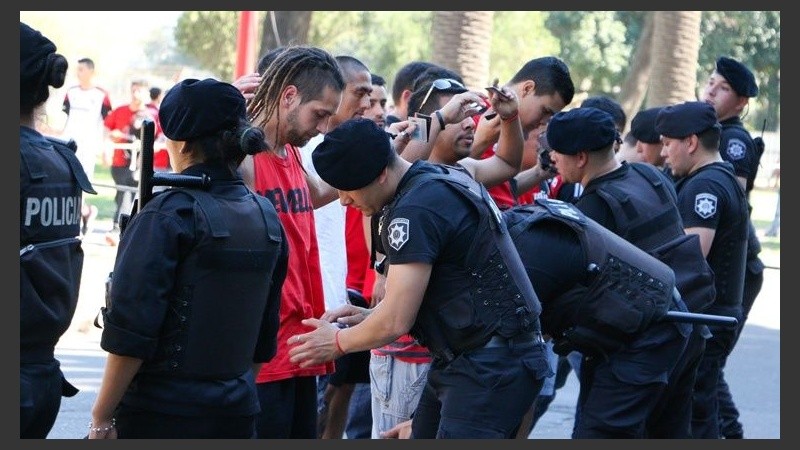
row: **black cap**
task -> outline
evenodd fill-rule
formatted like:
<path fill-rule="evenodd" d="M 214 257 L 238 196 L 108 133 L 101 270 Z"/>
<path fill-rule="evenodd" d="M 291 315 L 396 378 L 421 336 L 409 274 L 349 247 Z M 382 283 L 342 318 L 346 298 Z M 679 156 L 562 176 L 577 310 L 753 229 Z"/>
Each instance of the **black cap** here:
<path fill-rule="evenodd" d="M 632 120 L 630 134 L 639 141 L 650 144 L 655 144 L 660 143 L 660 134 L 655 130 L 656 117 L 663 107 L 656 107 L 639 111 Z"/>
<path fill-rule="evenodd" d="M 612 116 L 606 112 L 593 107 L 580 107 L 564 112 L 559 112 L 552 117 L 548 124 L 546 133 L 547 143 L 552 150 L 563 154 L 574 155 L 581 151 L 593 151 L 606 148 L 614 142 L 618 134 Z"/>
<path fill-rule="evenodd" d="M 222 129 L 236 124 L 241 120 L 246 118 L 245 99 L 239 90 L 230 84 L 209 78 L 203 80 L 187 79 L 182 81 L 167 91 L 158 112 L 161 127 L 165 136 L 173 141 L 185 141 L 209 135 Z"/>
<path fill-rule="evenodd" d="M 46 66 L 47 56 L 56 52 L 56 45 L 38 31 L 24 23 L 20 22 L 20 77 L 21 83 L 29 83 L 40 79 Z"/>
<path fill-rule="evenodd" d="M 748 97 L 754 97 L 758 95 L 758 87 L 753 73 L 743 64 L 731 58 L 723 56 L 716 61 L 716 72 L 723 76 L 739 96 Z"/>
<path fill-rule="evenodd" d="M 657 114 L 655 127 L 656 131 L 661 135 L 672 138 L 684 138 L 688 136 L 701 133 L 714 126 L 720 127 L 717 121 L 715 110 L 711 105 L 704 102 L 696 101 L 690 101 L 679 104 L 665 107 Z"/>
<path fill-rule="evenodd" d="M 345 191 L 350 191 L 360 189 L 368 185 L 376 179 L 387 165 L 394 151 L 389 140 L 389 135 L 372 120 L 363 118 L 356 118 L 347 120 L 325 135 L 323 140 L 312 153 L 312 161 L 319 176 L 334 188 Z"/>

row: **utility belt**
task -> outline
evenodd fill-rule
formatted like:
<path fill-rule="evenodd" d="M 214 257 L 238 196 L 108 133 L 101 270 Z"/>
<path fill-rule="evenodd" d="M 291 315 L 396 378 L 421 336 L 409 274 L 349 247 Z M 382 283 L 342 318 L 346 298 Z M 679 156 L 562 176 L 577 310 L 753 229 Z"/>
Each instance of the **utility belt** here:
<path fill-rule="evenodd" d="M 487 348 L 499 348 L 504 347 L 512 349 L 518 347 L 532 346 L 545 343 L 541 331 L 541 327 L 538 318 L 534 320 L 532 331 L 522 331 L 518 334 L 508 337 L 501 336 L 495 329 L 485 341 L 478 342 L 474 345 L 454 350 L 442 341 L 438 342 L 431 342 L 428 348 L 434 358 L 438 359 L 448 364 L 462 354 L 478 349 Z"/>

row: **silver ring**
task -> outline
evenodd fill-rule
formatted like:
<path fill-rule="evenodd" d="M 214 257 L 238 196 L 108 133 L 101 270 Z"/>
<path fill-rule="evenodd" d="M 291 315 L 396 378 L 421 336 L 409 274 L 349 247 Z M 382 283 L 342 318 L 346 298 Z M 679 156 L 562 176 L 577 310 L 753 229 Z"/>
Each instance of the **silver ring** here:
<path fill-rule="evenodd" d="M 398 135 L 404 137 L 404 138 L 409 134 L 405 131 L 401 131 Z"/>

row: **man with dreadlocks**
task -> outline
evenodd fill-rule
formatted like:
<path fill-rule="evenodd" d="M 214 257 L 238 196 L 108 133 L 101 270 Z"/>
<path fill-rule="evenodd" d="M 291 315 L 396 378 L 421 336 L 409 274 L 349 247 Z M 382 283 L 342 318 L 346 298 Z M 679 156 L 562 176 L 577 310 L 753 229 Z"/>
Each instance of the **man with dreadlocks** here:
<path fill-rule="evenodd" d="M 286 232 L 290 248 L 288 271 L 282 290 L 277 355 L 268 363 L 263 364 L 256 380 L 261 409 L 257 423 L 257 438 L 296 438 L 315 439 L 317 435 L 317 376 L 333 373 L 333 362 L 304 367 L 289 362 L 287 340 L 289 336 L 308 331 L 301 323 L 303 319 L 320 317 L 325 311 L 320 265 L 313 210 L 337 198 L 337 192 L 318 178 L 305 172 L 300 161 L 299 148 L 318 134 L 326 131 L 329 119 L 338 109 L 345 83 L 335 58 L 324 50 L 308 46 L 290 46 L 265 54 L 259 63 L 259 74 L 246 75 L 234 83 L 248 98 L 248 114 L 253 123 L 265 131 L 270 150 L 248 158 L 240 165 L 240 172 L 252 190 L 272 201 Z"/>

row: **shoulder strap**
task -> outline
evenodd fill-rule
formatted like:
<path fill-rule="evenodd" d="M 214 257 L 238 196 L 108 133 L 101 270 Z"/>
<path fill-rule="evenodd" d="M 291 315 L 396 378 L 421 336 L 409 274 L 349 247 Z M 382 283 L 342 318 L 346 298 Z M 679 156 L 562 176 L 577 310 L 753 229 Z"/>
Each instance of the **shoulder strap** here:
<path fill-rule="evenodd" d="M 211 194 L 206 191 L 188 188 L 175 188 L 163 193 L 164 194 L 169 192 L 178 193 L 184 193 L 194 198 L 200 206 L 200 208 L 205 214 L 208 219 L 213 238 L 220 238 L 229 237 L 230 233 L 224 219 L 219 206 L 216 200 Z"/>

